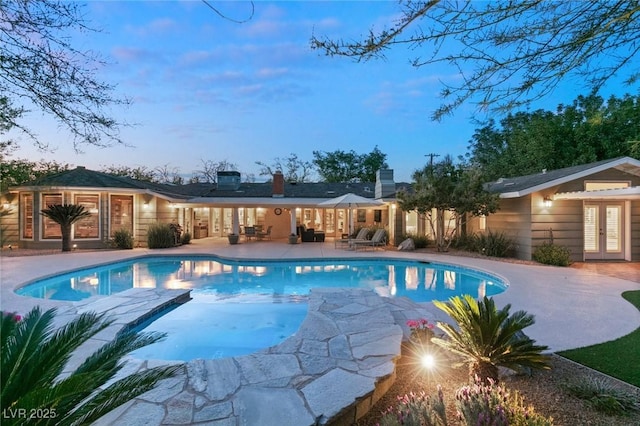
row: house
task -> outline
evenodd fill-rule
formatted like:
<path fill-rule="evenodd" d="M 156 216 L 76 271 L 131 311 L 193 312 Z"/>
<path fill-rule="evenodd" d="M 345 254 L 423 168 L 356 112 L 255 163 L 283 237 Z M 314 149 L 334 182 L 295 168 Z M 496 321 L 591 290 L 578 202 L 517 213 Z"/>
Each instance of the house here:
<path fill-rule="evenodd" d="M 115 230 L 125 229 L 132 233 L 137 245 L 146 246 L 146 230 L 151 223 L 177 223 L 195 238 L 218 237 L 241 232 L 243 226 L 272 226 L 271 238 L 283 238 L 296 231 L 299 224 L 323 232 L 328 237 L 340 237 L 350 229 L 348 209 L 330 209 L 317 207 L 320 202 L 348 193 L 385 202 L 381 207 L 354 209 L 352 229 L 367 225 L 387 228 L 392 238 L 397 231 L 395 225 L 402 226 L 402 214 L 397 221 L 394 209 L 388 208 L 395 197 L 395 184 L 392 170 L 379 170 L 376 183 L 305 183 L 285 182 L 282 173 L 276 173 L 270 183 L 243 183 L 238 171 L 222 171 L 218 173 L 216 184 L 202 183 L 175 185 L 146 182 L 78 167 L 12 188 L 1 197 L 2 208 L 11 214 L 2 218 L 3 244 L 35 249 L 59 248 L 61 239 L 60 226 L 38 212 L 52 204 L 81 204 L 90 212 L 90 216 L 74 224 L 71 237 L 73 246 L 82 249 L 107 247 Z"/>
<path fill-rule="evenodd" d="M 323 232 L 329 238 L 339 238 L 350 230 L 348 209 L 320 208 L 320 202 L 349 193 L 384 202 L 381 207 L 354 209 L 352 229 L 364 226 L 384 227 L 389 233 L 390 241 L 397 244 L 404 234 L 429 235 L 430 231 L 424 218 L 414 212 L 403 212 L 396 208 L 396 188 L 410 188 L 410 184 L 393 182 L 393 170 L 379 170 L 374 183 L 305 183 L 285 182 L 282 173 L 276 173 L 271 183 L 243 183 L 237 171 L 219 171 L 217 184 L 199 183 L 183 185 L 160 184 L 135 180 L 77 167 L 30 183 L 11 188 L 0 201 L 10 215 L 2 218 L 3 243 L 28 248 L 59 248 L 61 238 L 59 226 L 38 212 L 49 204 L 70 203 L 83 205 L 93 214 L 73 225 L 72 244 L 79 248 L 104 248 L 116 230 L 125 229 L 132 233 L 137 245 L 145 246 L 147 227 L 153 223 L 177 223 L 195 238 L 218 237 L 241 232 L 244 226 L 272 226 L 271 238 L 285 238 L 301 225 Z M 500 195 L 500 210 L 489 216 L 468 221 L 468 232 L 502 232 L 515 242 L 516 257 L 529 260 L 537 246 L 550 241 L 570 249 L 573 261 L 608 260 L 640 261 L 640 161 L 624 157 L 519 177 L 500 179 L 487 185 L 487 189 Z"/>
<path fill-rule="evenodd" d="M 570 248 L 572 261 L 620 260 L 640 261 L 640 161 L 629 157 L 624 157 L 550 171 L 543 170 L 536 174 L 513 178 L 505 178 L 489 184 L 487 189 L 500 195 L 500 211 L 475 222 L 475 231 L 503 232 L 515 242 L 517 258 L 530 259 L 535 248 L 544 242 L 550 242 Z"/>

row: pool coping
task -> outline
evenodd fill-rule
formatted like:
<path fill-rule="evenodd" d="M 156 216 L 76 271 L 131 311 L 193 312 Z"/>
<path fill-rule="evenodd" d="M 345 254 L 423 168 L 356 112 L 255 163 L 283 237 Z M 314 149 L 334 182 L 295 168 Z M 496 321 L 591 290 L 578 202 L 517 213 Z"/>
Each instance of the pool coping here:
<path fill-rule="evenodd" d="M 400 357 L 401 343 L 410 334 L 405 320 L 431 315 L 423 306 L 404 298 L 392 299 L 377 295 L 373 290 L 313 288 L 309 296 L 307 314 L 297 333 L 278 345 L 247 355 L 218 359 L 200 359 L 187 362 L 164 361 L 126 357 L 126 364 L 117 377 L 108 383 L 134 372 L 162 365 L 180 364 L 185 367 L 177 376 L 161 381 L 156 388 L 126 403 L 99 419 L 94 425 L 129 424 L 190 424 L 227 425 L 246 424 L 275 425 L 350 425 L 363 416 L 395 382 L 395 363 Z M 121 331 L 174 303 L 184 303 L 189 296 L 189 290 L 131 289 L 112 297 L 95 300 L 78 307 L 78 313 L 92 310 L 118 316 L 117 322 L 81 347 L 74 354 L 66 369 L 67 373 L 93 351 Z"/>

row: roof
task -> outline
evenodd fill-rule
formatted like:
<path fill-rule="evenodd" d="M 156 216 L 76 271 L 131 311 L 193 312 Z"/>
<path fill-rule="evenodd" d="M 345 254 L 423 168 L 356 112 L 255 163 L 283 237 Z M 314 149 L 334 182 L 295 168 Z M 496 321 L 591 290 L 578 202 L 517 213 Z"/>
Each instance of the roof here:
<path fill-rule="evenodd" d="M 597 173 L 609 169 L 614 168 L 629 173 L 640 176 L 640 161 L 629 157 L 619 157 L 619 158 L 604 160 L 592 163 L 564 168 L 525 176 L 510 178 L 502 178 L 497 181 L 487 184 L 487 189 L 491 192 L 500 194 L 501 198 L 514 198 L 521 197 L 542 190 L 559 185 Z"/>
<path fill-rule="evenodd" d="M 77 168 L 50 175 L 11 189 L 32 189 L 36 187 L 99 189 L 116 189 L 139 192 L 152 192 L 177 201 L 193 203 L 210 202 L 214 199 L 222 200 L 275 199 L 280 197 L 273 197 L 273 182 L 261 183 L 240 183 L 238 189 L 218 189 L 218 185 L 214 183 L 191 183 L 183 185 L 164 184 L 154 183 L 87 169 L 82 166 Z M 344 183 L 308 182 L 303 183 L 287 182 L 284 186 L 284 199 L 290 201 L 294 199 L 325 200 L 349 193 L 353 193 L 366 198 L 375 198 L 375 183 Z M 395 196 L 395 194 L 383 195 L 388 196 Z"/>
<path fill-rule="evenodd" d="M 78 165 L 75 169 L 67 170 L 40 178 L 30 182 L 19 185 L 14 189 L 41 187 L 58 188 L 63 187 L 67 188 L 104 189 L 116 189 L 141 192 L 154 192 L 169 198 L 184 199 L 185 197 L 178 192 L 174 190 L 172 186 L 137 180 L 127 177 L 101 172 L 90 170 Z"/>

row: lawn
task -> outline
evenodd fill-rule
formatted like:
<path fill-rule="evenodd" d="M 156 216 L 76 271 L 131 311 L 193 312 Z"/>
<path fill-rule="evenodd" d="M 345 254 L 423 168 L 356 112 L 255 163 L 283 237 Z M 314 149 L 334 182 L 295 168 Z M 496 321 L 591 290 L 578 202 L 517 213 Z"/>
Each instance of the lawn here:
<path fill-rule="evenodd" d="M 631 333 L 615 340 L 599 344 L 581 348 L 559 352 L 557 354 L 592 368 L 636 386 L 640 387 L 640 370 L 638 367 L 638 357 L 640 353 L 640 327 Z M 626 291 L 621 296 L 631 303 L 640 310 L 640 291 Z"/>

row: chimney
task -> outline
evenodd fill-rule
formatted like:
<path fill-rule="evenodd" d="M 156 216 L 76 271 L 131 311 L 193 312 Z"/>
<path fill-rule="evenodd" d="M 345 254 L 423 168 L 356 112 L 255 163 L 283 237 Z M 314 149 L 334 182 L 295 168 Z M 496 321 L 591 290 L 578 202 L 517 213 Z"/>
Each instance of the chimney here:
<path fill-rule="evenodd" d="M 285 197 L 284 196 L 284 177 L 281 171 L 279 170 L 274 173 L 273 178 L 273 186 L 272 197 L 277 198 Z"/>
<path fill-rule="evenodd" d="M 241 176 L 240 172 L 236 171 L 217 171 L 217 190 L 232 190 L 234 191 L 240 189 L 241 180 Z"/>
<path fill-rule="evenodd" d="M 394 171 L 391 169 L 381 169 L 376 172 L 375 194 L 375 198 L 378 199 L 395 195 L 396 190 L 396 186 L 394 180 Z"/>

